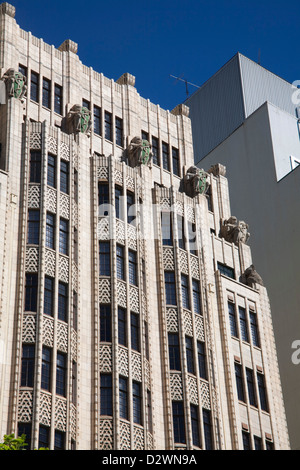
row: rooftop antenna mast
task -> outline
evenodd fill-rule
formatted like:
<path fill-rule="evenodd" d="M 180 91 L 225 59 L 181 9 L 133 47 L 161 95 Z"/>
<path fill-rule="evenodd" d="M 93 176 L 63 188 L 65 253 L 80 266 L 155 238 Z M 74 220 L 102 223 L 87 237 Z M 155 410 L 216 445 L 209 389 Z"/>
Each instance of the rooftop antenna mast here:
<path fill-rule="evenodd" d="M 177 80 L 179 80 L 185 82 L 186 88 L 186 93 L 188 98 L 189 94 L 188 85 L 195 86 L 193 87 L 200 88 L 200 86 L 194 84 L 190 82 L 189 82 L 186 80 L 180 77 L 175 77 L 177 76 L 170 75 L 170 77 L 175 78 Z"/>

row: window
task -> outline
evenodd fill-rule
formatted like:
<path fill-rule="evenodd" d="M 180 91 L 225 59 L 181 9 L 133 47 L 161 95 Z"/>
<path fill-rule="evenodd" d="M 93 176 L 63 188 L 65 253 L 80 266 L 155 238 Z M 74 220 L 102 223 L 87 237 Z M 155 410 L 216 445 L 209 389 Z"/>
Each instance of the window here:
<path fill-rule="evenodd" d="M 192 437 L 193 441 L 193 445 L 199 447 L 201 446 L 200 441 L 199 423 L 198 414 L 198 407 L 195 405 L 190 404 L 191 417 Z"/>
<path fill-rule="evenodd" d="M 60 282 L 59 281 L 58 288 L 58 319 L 67 322 L 68 318 L 68 285 L 64 283 Z"/>
<path fill-rule="evenodd" d="M 74 290 L 73 293 L 73 320 L 72 325 L 75 331 L 76 330 L 77 332 L 77 328 L 78 310 L 78 301 L 77 294 Z"/>
<path fill-rule="evenodd" d="M 36 72 L 31 71 L 31 81 L 30 96 L 31 100 L 32 100 L 38 103 L 39 101 L 39 74 L 35 73 Z"/>
<path fill-rule="evenodd" d="M 153 163 L 159 166 L 160 165 L 159 150 L 159 141 L 156 137 L 152 137 L 152 159 Z"/>
<path fill-rule="evenodd" d="M 21 375 L 21 386 L 24 387 L 33 387 L 34 379 L 34 363 L 35 349 L 33 345 L 23 344 L 22 351 Z"/>
<path fill-rule="evenodd" d="M 135 213 L 135 201 L 134 194 L 128 191 L 127 194 L 127 220 L 128 224 L 130 224 L 134 221 L 136 216 Z"/>
<path fill-rule="evenodd" d="M 105 342 L 111 342 L 112 338 L 112 329 L 111 322 L 112 324 L 111 315 L 111 306 L 109 305 L 100 305 L 100 341 Z"/>
<path fill-rule="evenodd" d="M 136 286 L 138 285 L 137 274 L 137 254 L 135 251 L 129 250 L 128 253 L 128 269 L 129 279 L 129 283 L 134 285 Z"/>
<path fill-rule="evenodd" d="M 170 171 L 169 153 L 169 145 L 163 142 L 162 143 L 162 152 L 163 168 L 168 171 Z"/>
<path fill-rule="evenodd" d="M 200 290 L 199 281 L 194 279 L 192 281 L 192 289 L 193 301 L 193 305 L 194 313 L 199 314 L 201 314 L 201 301 Z"/>
<path fill-rule="evenodd" d="M 182 298 L 182 302 L 183 308 L 190 310 L 189 291 L 189 287 L 188 276 L 181 274 L 181 282 Z"/>
<path fill-rule="evenodd" d="M 179 152 L 177 148 L 172 147 L 172 158 L 173 168 L 173 172 L 176 176 L 180 176 L 179 158 Z"/>
<path fill-rule="evenodd" d="M 90 101 L 86 100 L 87 99 L 82 99 L 82 107 L 86 108 L 86 109 L 90 110 Z"/>
<path fill-rule="evenodd" d="M 68 232 L 68 221 L 62 218 L 60 219 L 59 236 L 59 252 L 63 254 L 68 255 L 68 237 L 69 239 Z"/>
<path fill-rule="evenodd" d="M 248 342 L 249 342 L 248 325 L 247 326 L 246 312 L 245 308 L 244 308 L 240 306 L 238 307 L 239 313 L 240 325 L 241 337 L 243 341 Z"/>
<path fill-rule="evenodd" d="M 174 442 L 177 443 L 184 443 L 186 442 L 185 435 L 184 414 L 183 408 L 183 404 L 182 402 L 178 402 L 172 401 L 173 422 Z"/>
<path fill-rule="evenodd" d="M 235 364 L 235 368 L 236 382 L 238 399 L 243 402 L 245 402 L 245 396 L 244 389 L 243 376 L 242 367 L 240 364 L 236 363 Z"/>
<path fill-rule="evenodd" d="M 169 305 L 177 305 L 176 293 L 175 278 L 175 273 L 173 272 L 165 272 L 165 284 L 166 304 Z"/>
<path fill-rule="evenodd" d="M 37 312 L 37 298 L 38 282 L 38 278 L 37 274 L 27 273 L 26 272 L 25 283 L 25 311 L 32 312 Z"/>
<path fill-rule="evenodd" d="M 54 439 L 54 450 L 64 450 L 65 448 L 65 433 L 61 431 L 55 430 Z"/>
<path fill-rule="evenodd" d="M 123 145 L 123 120 L 120 118 L 116 117 L 115 120 L 115 127 L 116 143 L 117 145 L 122 147 Z"/>
<path fill-rule="evenodd" d="M 251 445 L 250 434 L 248 432 L 242 431 L 243 445 L 243 449 L 247 451 L 251 450 Z"/>
<path fill-rule="evenodd" d="M 46 276 L 45 278 L 44 295 L 44 313 L 50 316 L 53 316 L 53 308 L 54 288 L 54 279 Z"/>
<path fill-rule="evenodd" d="M 50 109 L 51 107 L 51 81 L 45 78 L 43 78 L 42 87 L 42 105 L 47 108 Z"/>
<path fill-rule="evenodd" d="M 77 364 L 73 359 L 72 363 L 71 372 L 72 390 L 72 395 L 71 399 L 73 404 L 76 405 L 77 405 Z"/>
<path fill-rule="evenodd" d="M 267 451 L 271 451 L 274 450 L 274 443 L 268 440 L 265 441 L 266 449 Z"/>
<path fill-rule="evenodd" d="M 39 243 L 39 238 L 40 218 L 40 214 L 39 210 L 31 210 L 31 208 L 28 212 L 28 220 L 27 243 L 29 244 L 33 244 L 38 245 Z"/>
<path fill-rule="evenodd" d="M 56 114 L 62 115 L 63 94 L 63 90 L 61 85 L 55 84 L 54 87 L 54 110 Z"/>
<path fill-rule="evenodd" d="M 123 220 L 124 220 L 123 214 L 122 197 L 122 188 L 116 187 L 115 188 L 115 212 L 116 218 Z"/>
<path fill-rule="evenodd" d="M 141 384 L 134 381 L 133 382 L 132 386 L 133 400 L 133 422 L 137 424 L 142 424 L 142 403 L 141 388 Z"/>
<path fill-rule="evenodd" d="M 236 337 L 238 337 L 237 326 L 236 317 L 235 304 L 228 302 L 229 323 L 230 325 L 231 336 Z"/>
<path fill-rule="evenodd" d="M 75 168 L 74 171 L 74 178 L 73 182 L 74 186 L 74 199 L 77 204 L 78 202 L 78 172 Z"/>
<path fill-rule="evenodd" d="M 99 266 L 100 270 L 99 274 L 102 276 L 109 276 L 111 275 L 110 262 L 110 242 L 99 242 Z"/>
<path fill-rule="evenodd" d="M 195 224 L 189 221 L 188 222 L 188 226 L 189 244 L 189 249 L 191 254 L 197 255 L 197 247 L 196 232 L 196 228 Z"/>
<path fill-rule="evenodd" d="M 101 108 L 95 105 L 94 106 L 94 133 L 98 135 L 101 135 Z"/>
<path fill-rule="evenodd" d="M 205 449 L 208 450 L 213 450 L 213 440 L 212 431 L 211 418 L 211 414 L 209 410 L 204 409 L 202 410 L 203 414 L 203 423 L 204 431 Z"/>
<path fill-rule="evenodd" d="M 51 375 L 51 349 L 47 347 L 43 346 L 42 351 L 42 362 L 41 383 L 41 387 L 43 390 L 50 391 Z"/>
<path fill-rule="evenodd" d="M 235 274 L 234 269 L 222 264 L 218 262 L 217 264 L 219 272 L 222 274 L 230 278 L 235 279 Z"/>
<path fill-rule="evenodd" d="M 262 410 L 267 412 L 269 411 L 268 407 L 267 396 L 266 392 L 265 379 L 263 375 L 259 373 L 257 373 L 257 379 L 258 387 L 260 402 L 260 406 Z"/>
<path fill-rule="evenodd" d="M 127 379 L 123 377 L 119 377 L 119 398 L 120 414 L 120 418 L 122 418 L 127 420 L 128 418 L 128 392 Z"/>
<path fill-rule="evenodd" d="M 105 125 L 105 139 L 112 141 L 112 114 L 109 112 L 105 111 L 104 115 Z"/>
<path fill-rule="evenodd" d="M 193 345 L 192 338 L 190 337 L 186 337 L 185 342 L 186 340 L 186 355 L 187 367 L 187 371 L 192 374 L 194 374 L 194 362 Z"/>
<path fill-rule="evenodd" d="M 184 219 L 181 215 L 177 215 L 177 228 L 178 244 L 179 248 L 184 249 L 185 249 L 185 245 L 184 230 Z"/>
<path fill-rule="evenodd" d="M 27 67 L 20 64 L 19 65 L 19 71 L 23 76 L 27 78 Z"/>
<path fill-rule="evenodd" d="M 148 324 L 145 320 L 144 324 L 144 328 L 145 344 L 145 356 L 149 361 L 149 333 Z"/>
<path fill-rule="evenodd" d="M 166 246 L 171 246 L 173 245 L 172 226 L 172 217 L 171 212 L 162 212 L 161 215 L 161 224 L 162 240 L 162 244 Z"/>
<path fill-rule="evenodd" d="M 206 358 L 205 345 L 203 342 L 199 342 L 198 340 L 197 345 L 198 364 L 199 374 L 200 378 L 207 380 L 207 373 Z"/>
<path fill-rule="evenodd" d="M 30 183 L 40 183 L 41 181 L 41 152 L 38 150 L 31 150 L 30 153 Z"/>
<path fill-rule="evenodd" d="M 120 307 L 118 307 L 118 341 L 120 345 L 127 346 L 127 342 L 126 317 L 126 310 Z"/>
<path fill-rule="evenodd" d="M 117 245 L 116 248 L 116 262 L 117 278 L 123 280 L 125 279 L 124 270 L 124 247 L 120 245 Z"/>
<path fill-rule="evenodd" d="M 74 261 L 78 266 L 78 231 L 74 226 L 73 228 L 73 249 Z"/>
<path fill-rule="evenodd" d="M 62 160 L 61 159 L 60 170 L 60 191 L 65 192 L 63 193 L 69 194 L 69 163 Z"/>
<path fill-rule="evenodd" d="M 101 374 L 100 379 L 100 414 L 103 416 L 112 416 L 113 412 L 112 397 L 112 376 L 109 374 Z"/>
<path fill-rule="evenodd" d="M 213 206 L 212 193 L 212 189 L 210 185 L 209 188 L 207 190 L 205 194 L 207 201 L 208 206 L 208 210 L 211 212 L 213 212 Z"/>
<path fill-rule="evenodd" d="M 169 362 L 170 370 L 181 370 L 180 356 L 179 343 L 179 338 L 177 333 L 168 333 L 169 356 Z"/>
<path fill-rule="evenodd" d="M 56 188 L 56 156 L 52 155 L 53 154 L 48 154 L 47 171 L 47 184 L 52 187 L 55 188 Z"/>
<path fill-rule="evenodd" d="M 39 425 L 39 445 L 38 443 L 39 448 L 49 448 L 49 434 L 50 428 L 49 428 L 45 426 Z"/>
<path fill-rule="evenodd" d="M 32 428 L 31 423 L 18 423 L 18 436 L 26 435 L 25 443 L 27 444 L 26 449 L 30 450 L 31 448 L 31 434 Z"/>
<path fill-rule="evenodd" d="M 262 439 L 260 437 L 256 436 L 254 436 L 254 446 L 255 450 L 263 450 L 262 445 Z"/>
<path fill-rule="evenodd" d="M 56 394 L 64 396 L 66 396 L 66 358 L 65 354 L 59 353 L 57 353 L 56 377 Z"/>
<path fill-rule="evenodd" d="M 133 350 L 140 351 L 140 347 L 139 330 L 139 315 L 134 313 L 131 313 L 131 347 Z"/>
<path fill-rule="evenodd" d="M 254 346 L 259 347 L 260 347 L 259 333 L 258 332 L 257 317 L 256 312 L 250 311 L 249 313 L 250 321 L 250 325 L 252 341 Z"/>
<path fill-rule="evenodd" d="M 50 213 L 47 213 L 46 218 L 46 247 L 53 249 L 54 249 L 55 233 L 55 215 Z"/>
<path fill-rule="evenodd" d="M 99 183 L 98 187 L 99 203 L 99 216 L 107 216 L 109 213 L 108 209 L 109 201 L 109 188 L 108 184 Z"/>
<path fill-rule="evenodd" d="M 253 371 L 250 369 L 246 368 L 246 375 L 248 392 L 248 396 L 250 405 L 257 407 L 257 403 L 255 389 L 254 379 L 253 375 Z"/>
<path fill-rule="evenodd" d="M 146 411 L 147 416 L 147 420 L 148 430 L 151 434 L 153 432 L 152 413 L 152 404 L 151 393 L 148 389 L 146 397 L 147 401 L 146 405 L 147 413 Z"/>

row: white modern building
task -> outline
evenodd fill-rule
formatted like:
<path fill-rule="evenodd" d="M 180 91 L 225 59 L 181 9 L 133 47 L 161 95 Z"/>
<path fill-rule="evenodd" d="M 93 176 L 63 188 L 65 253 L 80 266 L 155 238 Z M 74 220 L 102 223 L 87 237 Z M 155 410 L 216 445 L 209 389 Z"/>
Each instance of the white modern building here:
<path fill-rule="evenodd" d="M 0 433 L 26 434 L 30 448 L 110 450 L 290 449 L 267 290 L 253 268 L 247 226 L 233 218 L 224 168 L 216 162 L 203 171 L 194 166 L 191 123 L 186 106 L 180 105 L 170 112 L 141 97 L 135 86 L 135 78 L 126 72 L 116 82 L 83 65 L 77 53 L 78 45 L 69 39 L 57 48 L 21 29 L 15 19 L 15 8 L 7 3 L 0 4 L 0 83 L 6 87 L 5 101 L 0 106 L 0 346 Z"/>
<path fill-rule="evenodd" d="M 186 101 L 190 111 L 193 133 L 195 160 L 198 166 L 206 168 L 217 161 L 226 166 L 229 184 L 232 212 L 237 218 L 241 217 L 249 224 L 251 235 L 250 242 L 256 269 L 262 277 L 269 293 L 282 383 L 292 449 L 300 449 L 300 407 L 298 397 L 298 391 L 300 383 L 300 367 L 296 348 L 300 338 L 300 292 L 298 287 L 300 279 L 299 271 L 300 253 L 298 248 L 300 201 L 300 150 L 298 108 L 299 104 L 299 89 L 239 53 L 226 64 Z"/>

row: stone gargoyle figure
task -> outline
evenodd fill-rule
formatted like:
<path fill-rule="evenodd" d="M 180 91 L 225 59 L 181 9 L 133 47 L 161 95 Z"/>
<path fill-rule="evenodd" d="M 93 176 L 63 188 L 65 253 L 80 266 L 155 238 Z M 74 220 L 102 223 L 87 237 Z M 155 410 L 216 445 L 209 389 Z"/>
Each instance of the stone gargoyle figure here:
<path fill-rule="evenodd" d="M 151 166 L 152 156 L 151 148 L 151 144 L 146 140 L 136 136 L 131 140 L 129 145 L 126 150 L 126 154 L 128 161 L 129 166 L 134 167 L 142 165 L 146 165 Z"/>
<path fill-rule="evenodd" d="M 261 277 L 257 272 L 254 265 L 252 265 L 248 268 L 247 268 L 241 278 L 241 282 L 242 282 L 248 286 L 253 288 L 254 286 L 255 288 L 255 284 L 260 284 L 258 285 L 265 286 Z"/>
<path fill-rule="evenodd" d="M 4 75 L 3 78 L 6 84 L 8 95 L 9 97 L 13 97 L 22 100 L 24 97 L 27 91 L 26 78 L 22 73 L 10 67 Z"/>
<path fill-rule="evenodd" d="M 76 104 L 70 110 L 67 116 L 68 127 L 70 132 L 74 133 L 78 133 L 80 132 L 84 134 L 88 134 L 90 132 L 91 128 L 92 121 L 91 117 L 91 113 L 89 109 L 80 105 Z"/>
<path fill-rule="evenodd" d="M 237 245 L 240 243 L 246 244 L 249 238 L 250 238 L 249 227 L 244 221 L 238 221 L 236 217 L 232 216 L 228 219 L 223 219 L 221 223 L 220 236 L 230 243 L 233 243 Z"/>
<path fill-rule="evenodd" d="M 210 185 L 208 181 L 208 174 L 204 170 L 199 168 L 195 166 L 191 166 L 187 171 L 185 175 L 184 180 L 185 191 L 187 195 L 193 198 L 199 194 L 205 194 L 207 190 Z"/>

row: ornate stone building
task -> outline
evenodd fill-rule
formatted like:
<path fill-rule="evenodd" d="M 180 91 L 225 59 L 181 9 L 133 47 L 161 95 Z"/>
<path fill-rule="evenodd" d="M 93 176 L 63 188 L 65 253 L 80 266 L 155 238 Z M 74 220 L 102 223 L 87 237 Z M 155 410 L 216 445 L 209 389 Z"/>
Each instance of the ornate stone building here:
<path fill-rule="evenodd" d="M 0 433 L 25 433 L 31 448 L 46 446 L 52 449 L 169 449 L 288 449 L 289 445 L 267 292 L 252 263 L 247 224 L 231 215 L 225 167 L 217 164 L 205 171 L 194 167 L 191 127 L 186 106 L 180 105 L 170 112 L 142 98 L 135 87 L 135 77 L 126 73 L 116 82 L 83 65 L 77 54 L 77 45 L 68 39 L 57 49 L 21 29 L 16 22 L 14 7 L 4 2 L 0 7 L 0 58 L 2 94 L 0 109 L 0 290 Z"/>

